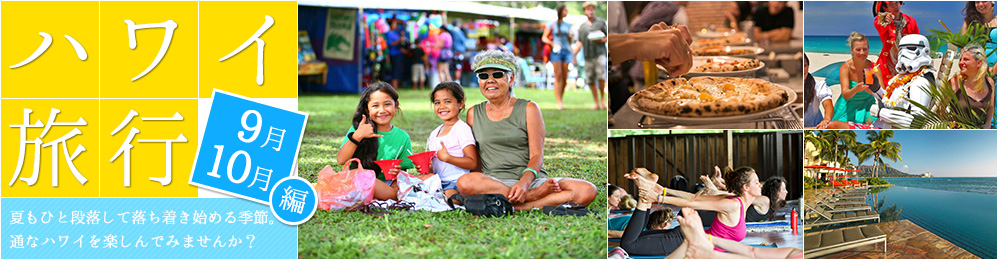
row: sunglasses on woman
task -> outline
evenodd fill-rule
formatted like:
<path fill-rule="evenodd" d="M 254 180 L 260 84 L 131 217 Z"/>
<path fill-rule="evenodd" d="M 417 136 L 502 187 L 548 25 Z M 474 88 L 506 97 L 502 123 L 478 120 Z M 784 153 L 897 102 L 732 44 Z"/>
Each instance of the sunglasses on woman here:
<path fill-rule="evenodd" d="M 497 79 L 500 78 L 504 77 L 504 76 L 506 72 L 504 71 L 494 71 L 490 73 L 489 72 L 481 72 L 477 73 L 477 77 L 481 80 L 485 80 L 489 79 L 489 75 L 491 74 L 492 77 Z"/>

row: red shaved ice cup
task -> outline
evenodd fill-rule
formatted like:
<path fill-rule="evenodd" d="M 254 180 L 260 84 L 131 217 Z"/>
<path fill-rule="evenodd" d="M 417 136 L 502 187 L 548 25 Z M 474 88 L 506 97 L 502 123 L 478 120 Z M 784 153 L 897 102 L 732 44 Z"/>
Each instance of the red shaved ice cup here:
<path fill-rule="evenodd" d="M 419 173 L 424 174 L 429 173 L 429 167 L 431 160 L 435 155 L 437 151 L 430 151 L 426 152 L 420 153 L 406 157 L 411 159 L 413 163 L 419 167 Z"/>
<path fill-rule="evenodd" d="M 404 159 L 393 159 L 391 160 L 380 160 L 374 161 L 382 170 L 383 175 L 384 173 L 385 180 L 396 180 L 398 175 L 393 175 L 389 173 L 391 169 L 397 168 Z"/>

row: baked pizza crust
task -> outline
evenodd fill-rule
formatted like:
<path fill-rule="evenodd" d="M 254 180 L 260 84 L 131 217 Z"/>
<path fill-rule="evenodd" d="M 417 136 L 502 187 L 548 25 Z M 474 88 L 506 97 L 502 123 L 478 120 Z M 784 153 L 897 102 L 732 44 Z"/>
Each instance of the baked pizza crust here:
<path fill-rule="evenodd" d="M 787 102 L 789 95 L 785 90 L 770 82 L 759 79 L 751 79 L 728 77 L 695 77 L 688 80 L 683 78 L 670 79 L 659 83 L 635 94 L 633 101 L 639 108 L 645 111 L 662 115 L 682 117 L 706 117 L 725 116 L 749 114 L 763 111 L 777 107 Z"/>
<path fill-rule="evenodd" d="M 713 58 L 709 58 L 706 63 L 692 69 L 690 72 L 729 72 L 747 70 L 757 68 L 761 66 L 761 61 L 754 59 L 724 61 Z"/>

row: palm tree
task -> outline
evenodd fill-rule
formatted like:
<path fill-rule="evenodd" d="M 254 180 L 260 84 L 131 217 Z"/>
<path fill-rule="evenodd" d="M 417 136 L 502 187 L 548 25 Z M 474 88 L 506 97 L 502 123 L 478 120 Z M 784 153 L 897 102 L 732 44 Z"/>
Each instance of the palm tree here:
<path fill-rule="evenodd" d="M 842 144 L 846 144 L 851 142 L 855 142 L 856 133 L 852 131 L 842 130 L 844 131 L 831 130 L 821 132 L 821 138 L 826 140 L 825 141 L 829 144 L 833 150 L 831 156 L 830 155 L 831 160 L 837 162 L 841 168 L 842 162 L 840 159 L 838 151 L 842 148 Z"/>
<path fill-rule="evenodd" d="M 852 154 L 857 158 L 856 166 L 862 166 L 865 162 L 869 160 L 870 156 L 862 153 L 866 146 L 867 145 L 856 141 L 851 149 Z M 864 173 L 866 173 L 865 170 Z"/>
<path fill-rule="evenodd" d="M 861 153 L 863 157 L 874 158 L 874 177 L 879 177 L 879 171 L 885 164 L 883 159 L 886 158 L 893 162 L 898 162 L 901 160 L 900 156 L 901 152 L 901 144 L 895 142 L 891 142 L 890 139 L 894 137 L 894 132 L 891 130 L 871 131 L 867 131 L 867 139 L 871 142 L 864 145 L 864 149 Z"/>

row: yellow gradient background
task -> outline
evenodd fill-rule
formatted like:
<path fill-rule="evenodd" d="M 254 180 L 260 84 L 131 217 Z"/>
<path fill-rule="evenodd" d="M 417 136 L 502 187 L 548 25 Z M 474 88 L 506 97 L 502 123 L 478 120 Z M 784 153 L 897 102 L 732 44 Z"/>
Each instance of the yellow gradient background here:
<path fill-rule="evenodd" d="M 101 51 L 103 58 L 101 63 L 100 80 L 101 98 L 197 98 L 197 55 L 198 37 L 197 2 L 127 2 L 107 1 L 100 4 Z M 136 25 L 166 22 L 171 19 L 178 24 L 168 50 L 159 64 L 149 73 L 135 81 L 130 81 L 152 64 L 163 43 L 166 29 L 162 28 L 139 29 L 135 31 L 136 47 L 133 51 L 128 45 L 128 31 L 125 19 L 132 20 Z"/>
<path fill-rule="evenodd" d="M 296 2 L 200 2 L 201 33 L 200 66 L 200 98 L 210 98 L 214 88 L 253 98 L 297 98 L 297 92 L 297 41 L 297 9 Z M 257 44 L 253 43 L 241 52 L 222 62 L 218 60 L 234 50 L 253 35 L 264 23 L 266 14 L 274 18 L 274 25 L 259 37 L 265 42 L 264 53 L 264 85 L 256 85 L 257 57 Z"/>
<path fill-rule="evenodd" d="M 98 99 L 18 99 L 16 100 L 4 100 L 0 106 L 2 117 L 0 121 L 0 137 L 2 145 L 2 156 L 0 156 L 0 189 L 5 197 L 98 197 L 98 162 L 99 158 L 98 129 Z M 12 128 L 8 126 L 23 124 L 23 108 L 32 109 L 29 125 L 39 121 L 47 126 L 52 107 L 61 110 L 54 122 L 76 122 L 81 117 L 87 122 L 87 126 L 55 126 L 41 139 L 43 143 L 51 142 L 67 134 L 77 127 L 82 133 L 65 141 L 70 157 L 80 144 L 86 149 L 73 161 L 78 170 L 88 180 L 82 186 L 72 174 L 64 156 L 62 145 L 58 145 L 59 180 L 58 187 L 52 187 L 52 147 L 41 148 L 37 183 L 30 187 L 24 182 L 18 179 L 12 186 L 8 186 L 16 170 L 21 137 L 19 128 Z M 34 165 L 34 152 L 36 148 L 33 144 L 27 144 L 25 150 L 24 163 L 19 177 L 31 177 L 32 169 Z M 41 135 L 44 128 L 28 128 L 24 139 L 33 140 Z"/>
<path fill-rule="evenodd" d="M 100 193 L 101 197 L 198 197 L 197 187 L 188 184 L 190 174 L 198 144 L 198 116 L 196 99 L 176 99 L 172 100 L 158 99 L 133 100 L 129 99 L 116 99 L 114 100 L 101 100 L 100 139 L 101 145 L 100 158 L 101 172 Z M 166 143 L 141 143 L 137 140 L 148 139 L 177 139 L 182 133 L 188 141 L 184 143 L 176 142 L 172 143 L 172 179 L 170 184 L 164 186 L 160 182 L 149 180 L 150 177 L 160 178 L 166 176 Z M 124 187 L 124 153 L 112 163 L 110 160 L 126 140 L 132 126 L 140 131 L 131 142 L 131 187 Z M 143 121 L 141 117 L 171 117 L 178 112 L 183 116 L 183 121 Z M 130 110 L 135 110 L 139 115 L 134 117 L 117 134 L 111 135 L 112 131 L 126 119 Z"/>
<path fill-rule="evenodd" d="M 0 5 L 0 36 L 3 40 L 0 44 L 0 83 L 3 87 L 0 94 L 5 98 L 98 98 L 98 65 L 101 57 L 98 42 L 98 1 L 78 2 L 22 2 L 2 1 Z M 25 60 L 41 46 L 43 39 L 38 32 L 45 32 L 51 35 L 52 43 L 45 52 L 30 63 L 15 69 L 8 68 Z M 63 35 L 68 35 L 78 41 L 88 54 L 87 60 L 81 61 L 70 43 Z"/>

